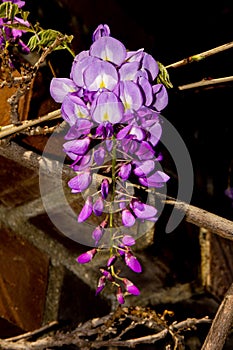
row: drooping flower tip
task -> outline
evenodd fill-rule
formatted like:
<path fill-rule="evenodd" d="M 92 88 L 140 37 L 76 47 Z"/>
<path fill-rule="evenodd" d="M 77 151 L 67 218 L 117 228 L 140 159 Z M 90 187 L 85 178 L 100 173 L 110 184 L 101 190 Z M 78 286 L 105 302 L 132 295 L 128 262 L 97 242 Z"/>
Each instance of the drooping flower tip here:
<path fill-rule="evenodd" d="M 81 264 L 84 264 L 89 262 L 93 259 L 97 252 L 97 249 L 94 248 L 94 249 L 88 251 L 82 254 L 77 257 L 76 261 Z"/>
<path fill-rule="evenodd" d="M 102 183 L 101 184 L 101 194 L 103 199 L 106 200 L 107 197 L 109 192 L 109 183 L 108 179 L 103 179 Z"/>
<path fill-rule="evenodd" d="M 104 232 L 103 228 L 102 228 L 99 226 L 97 226 L 92 233 L 92 237 L 95 241 L 95 245 L 97 246 L 99 242 L 102 237 Z"/>
<path fill-rule="evenodd" d="M 117 258 L 117 257 L 118 256 L 114 255 L 110 257 L 107 262 L 107 267 L 108 267 L 112 266 L 115 262 Z"/>
<path fill-rule="evenodd" d="M 89 218 L 92 213 L 93 207 L 93 198 L 90 196 L 88 196 L 82 209 L 78 217 L 78 221 L 79 223 L 83 222 Z"/>
<path fill-rule="evenodd" d="M 119 286 L 117 292 L 117 296 L 116 294 L 117 297 L 117 301 L 118 299 L 119 304 L 124 304 L 125 303 L 124 296 L 122 290 L 123 289 Z"/>
<path fill-rule="evenodd" d="M 123 282 L 128 293 L 129 293 L 136 296 L 140 294 L 140 290 L 129 280 L 126 277 L 125 279 L 124 277 Z"/>
<path fill-rule="evenodd" d="M 106 24 L 102 24 L 98 25 L 98 26 L 93 33 L 92 38 L 92 40 L 93 42 L 97 40 L 101 37 L 106 36 L 110 36 L 110 29 L 108 25 Z"/>
<path fill-rule="evenodd" d="M 99 294 L 104 288 L 106 283 L 106 278 L 104 275 L 100 277 L 98 283 L 95 295 Z"/>
<path fill-rule="evenodd" d="M 136 257 L 130 252 L 126 252 L 125 255 L 125 262 L 128 267 L 133 271 L 137 273 L 141 273 L 142 272 L 142 268 L 140 263 Z"/>

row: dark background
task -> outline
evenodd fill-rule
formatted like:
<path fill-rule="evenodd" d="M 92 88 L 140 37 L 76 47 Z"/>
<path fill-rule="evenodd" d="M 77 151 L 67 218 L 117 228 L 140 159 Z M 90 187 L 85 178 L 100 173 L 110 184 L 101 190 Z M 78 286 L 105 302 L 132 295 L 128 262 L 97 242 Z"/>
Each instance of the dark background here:
<path fill-rule="evenodd" d="M 74 35 L 72 46 L 76 54 L 83 50 L 88 50 L 92 42 L 91 36 L 94 29 L 101 23 L 109 24 L 112 36 L 122 41 L 129 50 L 135 50 L 142 48 L 165 66 L 192 55 L 197 54 L 232 41 L 233 35 L 233 1 L 227 0 L 214 3 L 210 1 L 145 1 L 140 2 L 116 0 L 62 0 L 56 1 L 35 0 L 27 2 L 25 9 L 30 10 L 30 18 L 32 22 L 39 21 L 44 29 L 53 28 L 69 35 Z M 169 92 L 169 104 L 162 113 L 173 125 L 182 137 L 188 149 L 193 163 L 194 175 L 194 186 L 192 204 L 233 220 L 232 200 L 226 196 L 224 192 L 232 175 L 230 170 L 232 163 L 232 109 L 233 83 L 220 84 L 211 87 L 191 89 L 180 91 L 179 86 L 204 79 L 225 77 L 233 75 L 232 59 L 233 55 L 233 49 L 229 49 L 200 61 L 178 68 L 168 70 L 173 87 Z M 68 52 L 57 52 L 52 55 L 57 76 L 64 77 L 69 77 L 72 58 Z M 168 172 L 174 173 L 173 165 L 163 161 Z"/>

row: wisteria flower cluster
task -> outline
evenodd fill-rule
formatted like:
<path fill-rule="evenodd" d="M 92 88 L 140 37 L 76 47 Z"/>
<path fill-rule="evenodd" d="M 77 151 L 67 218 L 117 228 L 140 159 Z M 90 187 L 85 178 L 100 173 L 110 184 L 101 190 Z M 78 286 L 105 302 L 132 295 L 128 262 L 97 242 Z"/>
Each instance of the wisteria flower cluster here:
<path fill-rule="evenodd" d="M 85 203 L 77 218 L 78 223 L 84 222 L 92 215 L 102 218 L 92 233 L 93 245 L 91 249 L 77 257 L 77 263 L 84 264 L 90 262 L 101 249 L 109 249 L 109 258 L 104 266 L 100 270 L 100 277 L 97 285 L 96 294 L 100 293 L 108 282 L 115 287 L 117 300 L 121 304 L 125 303 L 125 295 L 140 295 L 140 289 L 120 273 L 116 263 L 122 261 L 128 268 L 137 273 L 142 273 L 142 266 L 132 250 L 135 240 L 134 230 L 127 231 L 137 223 L 149 221 L 153 223 L 158 219 L 158 210 L 152 205 L 147 203 L 145 198 L 142 194 L 142 188 L 160 188 L 169 180 L 169 176 L 160 170 L 159 163 L 162 159 L 162 155 L 155 150 L 162 133 L 160 113 L 168 104 L 168 94 L 165 86 L 161 83 L 157 83 L 156 79 L 159 74 L 159 66 L 155 59 L 143 49 L 135 51 L 128 51 L 123 43 L 111 36 L 109 26 L 105 24 L 100 24 L 93 33 L 93 42 L 88 51 L 83 51 L 75 56 L 71 69 L 69 78 L 53 78 L 50 87 L 50 94 L 56 102 L 61 103 L 61 113 L 69 128 L 65 136 L 63 148 L 68 158 L 72 161 L 70 165 L 76 174 L 68 183 L 72 193 L 82 193 L 85 199 Z M 93 182 L 97 169 L 102 175 L 102 180 L 95 192 L 84 195 Z M 117 226 L 117 218 L 120 214 L 121 225 Z"/>

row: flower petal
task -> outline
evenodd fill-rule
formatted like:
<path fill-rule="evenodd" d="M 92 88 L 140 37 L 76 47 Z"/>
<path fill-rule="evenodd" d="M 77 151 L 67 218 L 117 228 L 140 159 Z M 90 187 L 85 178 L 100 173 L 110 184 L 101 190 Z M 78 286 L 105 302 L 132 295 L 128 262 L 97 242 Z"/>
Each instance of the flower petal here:
<path fill-rule="evenodd" d="M 73 80 L 66 78 L 52 78 L 51 82 L 50 83 L 50 94 L 51 96 L 56 102 L 61 103 L 62 103 L 65 97 L 69 92 L 73 92 L 77 90 L 77 87 L 73 81 Z"/>
<path fill-rule="evenodd" d="M 97 252 L 97 249 L 94 248 L 94 249 L 88 251 L 78 256 L 76 260 L 78 263 L 83 264 L 90 262 L 93 258 Z"/>
<path fill-rule="evenodd" d="M 137 258 L 130 252 L 126 252 L 125 255 L 125 262 L 128 267 L 133 271 L 137 273 L 141 273 L 142 269 L 141 265 Z"/>
<path fill-rule="evenodd" d="M 115 88 L 118 82 L 118 74 L 116 69 L 111 63 L 103 61 L 98 61 L 94 63 L 96 64 L 90 64 L 84 72 L 84 81 L 86 86 L 89 91 L 97 91 L 100 89 L 107 89 L 111 91 Z"/>
<path fill-rule="evenodd" d="M 121 65 L 125 59 L 126 57 L 126 49 L 124 45 L 121 42 L 114 38 L 108 36 L 104 36 L 95 41 L 90 48 L 90 55 L 93 56 L 97 57 L 103 60 L 111 62 L 117 65 Z"/>
<path fill-rule="evenodd" d="M 135 224 L 135 220 L 136 220 L 133 214 L 127 209 L 123 209 L 122 214 L 122 224 L 127 227 L 130 227 L 134 225 Z"/>
<path fill-rule="evenodd" d="M 114 124 L 120 122 L 123 116 L 124 109 L 123 104 L 122 104 L 114 93 L 109 91 L 110 92 L 102 92 L 97 98 L 96 104 L 94 109 L 92 112 L 92 119 L 98 123 L 109 122 Z"/>
<path fill-rule="evenodd" d="M 110 36 L 110 29 L 108 25 L 106 24 L 102 24 L 98 25 L 98 26 L 93 33 L 92 38 L 93 42 L 97 40 L 101 37 L 106 36 Z"/>
<path fill-rule="evenodd" d="M 132 294 L 133 295 L 138 295 L 140 294 L 140 290 L 129 280 L 125 278 L 124 277 L 123 282 L 128 293 Z"/>
<path fill-rule="evenodd" d="M 93 198 L 90 196 L 88 196 L 82 209 L 78 217 L 78 221 L 79 223 L 84 221 L 87 220 L 88 217 L 92 214 L 93 204 Z"/>
<path fill-rule="evenodd" d="M 91 183 L 92 179 L 90 172 L 82 172 L 70 180 L 68 182 L 68 186 L 72 189 L 72 193 L 75 193 L 82 192 L 89 187 L 90 183 Z"/>

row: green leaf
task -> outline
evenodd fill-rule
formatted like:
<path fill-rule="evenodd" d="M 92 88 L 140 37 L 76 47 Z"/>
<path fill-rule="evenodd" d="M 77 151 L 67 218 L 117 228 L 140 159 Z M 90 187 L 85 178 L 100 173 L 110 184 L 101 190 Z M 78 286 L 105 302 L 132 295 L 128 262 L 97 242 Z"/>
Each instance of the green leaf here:
<path fill-rule="evenodd" d="M 157 83 L 161 83 L 161 84 L 165 85 L 166 88 L 173 88 L 173 84 L 171 83 L 169 75 L 167 70 L 163 64 L 157 61 L 159 68 L 159 73 L 157 79 Z"/>
<path fill-rule="evenodd" d="M 5 2 L 0 5 L 0 18 L 7 18 L 12 21 L 14 20 L 15 15 L 19 13 L 20 11 L 17 5 L 9 1 L 10 2 Z"/>
<path fill-rule="evenodd" d="M 35 35 L 31 37 L 28 41 L 27 45 L 31 51 L 34 51 L 38 45 L 38 37 L 39 36 Z"/>
<path fill-rule="evenodd" d="M 30 13 L 29 11 L 22 11 L 21 14 L 22 19 L 25 21 L 27 21 L 27 19 Z"/>
<path fill-rule="evenodd" d="M 66 40 L 62 41 L 61 45 L 58 45 L 58 46 L 53 49 L 55 50 L 68 49 L 68 44 L 72 41 L 73 37 L 73 35 L 67 36 L 65 36 L 58 31 L 50 29 L 46 29 L 48 30 L 41 30 L 36 34 L 30 38 L 27 45 L 28 45 L 31 51 L 36 50 L 34 49 L 39 49 L 51 46 L 57 38 L 64 38 L 64 36 Z"/>
<path fill-rule="evenodd" d="M 22 30 L 28 32 L 33 32 L 34 34 L 34 30 L 33 30 L 29 27 L 23 24 L 19 23 L 14 23 L 10 24 L 6 23 L 8 24 L 3 24 L 3 26 L 15 29 Z"/>

